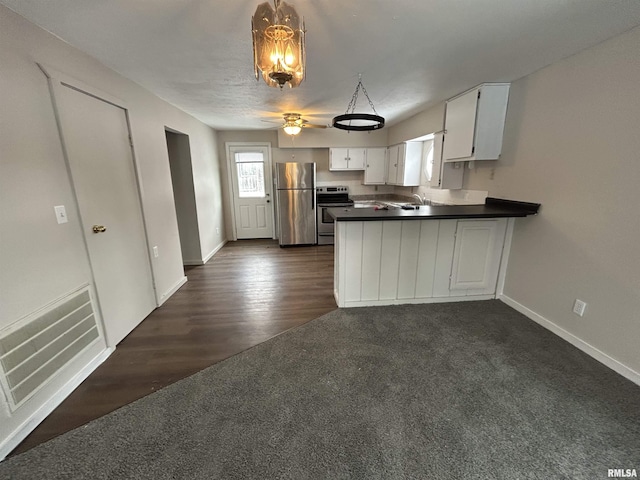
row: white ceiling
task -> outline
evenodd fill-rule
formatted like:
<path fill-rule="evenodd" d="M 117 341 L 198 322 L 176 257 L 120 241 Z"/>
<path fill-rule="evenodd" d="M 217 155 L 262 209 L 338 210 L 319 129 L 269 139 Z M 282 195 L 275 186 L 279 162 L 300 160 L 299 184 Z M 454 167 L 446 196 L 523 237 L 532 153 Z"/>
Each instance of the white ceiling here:
<path fill-rule="evenodd" d="M 388 126 L 482 82 L 512 81 L 556 61 L 640 25 L 640 0 L 385 0 L 288 0 L 305 19 L 307 34 L 307 77 L 298 89 L 275 89 L 255 80 L 253 72 L 250 20 L 260 0 L 0 0 L 3 4 L 212 127 L 223 130 L 272 128 L 262 120 L 279 117 L 282 112 L 300 112 L 314 123 L 329 124 L 333 116 L 344 113 L 361 74 L 364 85 L 378 113 L 386 118 Z M 365 97 L 360 94 L 356 112 L 372 113 Z"/>

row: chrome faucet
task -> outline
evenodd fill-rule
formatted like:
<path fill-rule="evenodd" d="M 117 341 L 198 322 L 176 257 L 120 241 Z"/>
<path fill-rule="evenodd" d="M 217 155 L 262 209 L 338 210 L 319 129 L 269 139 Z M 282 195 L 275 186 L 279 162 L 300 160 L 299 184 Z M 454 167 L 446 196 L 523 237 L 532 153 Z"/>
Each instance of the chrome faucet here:
<path fill-rule="evenodd" d="M 426 195 L 422 197 L 418 194 L 416 193 L 412 194 L 412 195 L 418 199 L 420 205 L 431 205 L 430 199 L 429 201 L 426 196 Z"/>

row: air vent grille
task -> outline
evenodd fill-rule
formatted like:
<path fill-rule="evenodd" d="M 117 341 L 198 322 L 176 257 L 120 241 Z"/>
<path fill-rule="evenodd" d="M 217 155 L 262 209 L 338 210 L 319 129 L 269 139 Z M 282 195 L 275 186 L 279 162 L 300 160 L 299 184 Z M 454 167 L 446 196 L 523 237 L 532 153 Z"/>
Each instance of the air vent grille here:
<path fill-rule="evenodd" d="M 86 288 L 65 298 L 40 315 L 16 329 L 12 329 L 4 333 L 0 332 L 0 365 L 2 369 L 2 383 L 14 408 L 20 405 L 41 388 L 82 351 L 97 340 L 100 336 L 89 291 Z"/>

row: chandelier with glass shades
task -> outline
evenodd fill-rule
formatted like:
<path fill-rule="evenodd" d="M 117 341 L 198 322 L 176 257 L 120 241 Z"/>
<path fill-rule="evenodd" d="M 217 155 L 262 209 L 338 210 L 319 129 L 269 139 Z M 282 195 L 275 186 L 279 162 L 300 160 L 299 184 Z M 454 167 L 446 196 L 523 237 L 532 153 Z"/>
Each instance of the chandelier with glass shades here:
<path fill-rule="evenodd" d="M 257 80 L 261 76 L 268 86 L 282 88 L 286 83 L 291 87 L 297 87 L 305 78 L 305 34 L 304 19 L 301 20 L 294 8 L 284 1 L 274 0 L 275 11 L 268 2 L 263 3 L 258 6 L 252 20 L 254 71 Z"/>

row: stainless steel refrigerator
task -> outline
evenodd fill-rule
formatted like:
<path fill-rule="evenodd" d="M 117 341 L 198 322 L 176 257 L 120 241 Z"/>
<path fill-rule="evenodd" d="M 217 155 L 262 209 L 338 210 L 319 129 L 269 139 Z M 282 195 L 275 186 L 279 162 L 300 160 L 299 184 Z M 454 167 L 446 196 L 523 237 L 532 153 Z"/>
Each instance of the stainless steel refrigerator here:
<path fill-rule="evenodd" d="M 315 195 L 316 163 L 298 163 L 291 162 L 287 163 L 276 163 L 276 185 L 278 206 L 279 246 L 302 245 L 309 245 L 316 244 L 316 200 Z"/>

